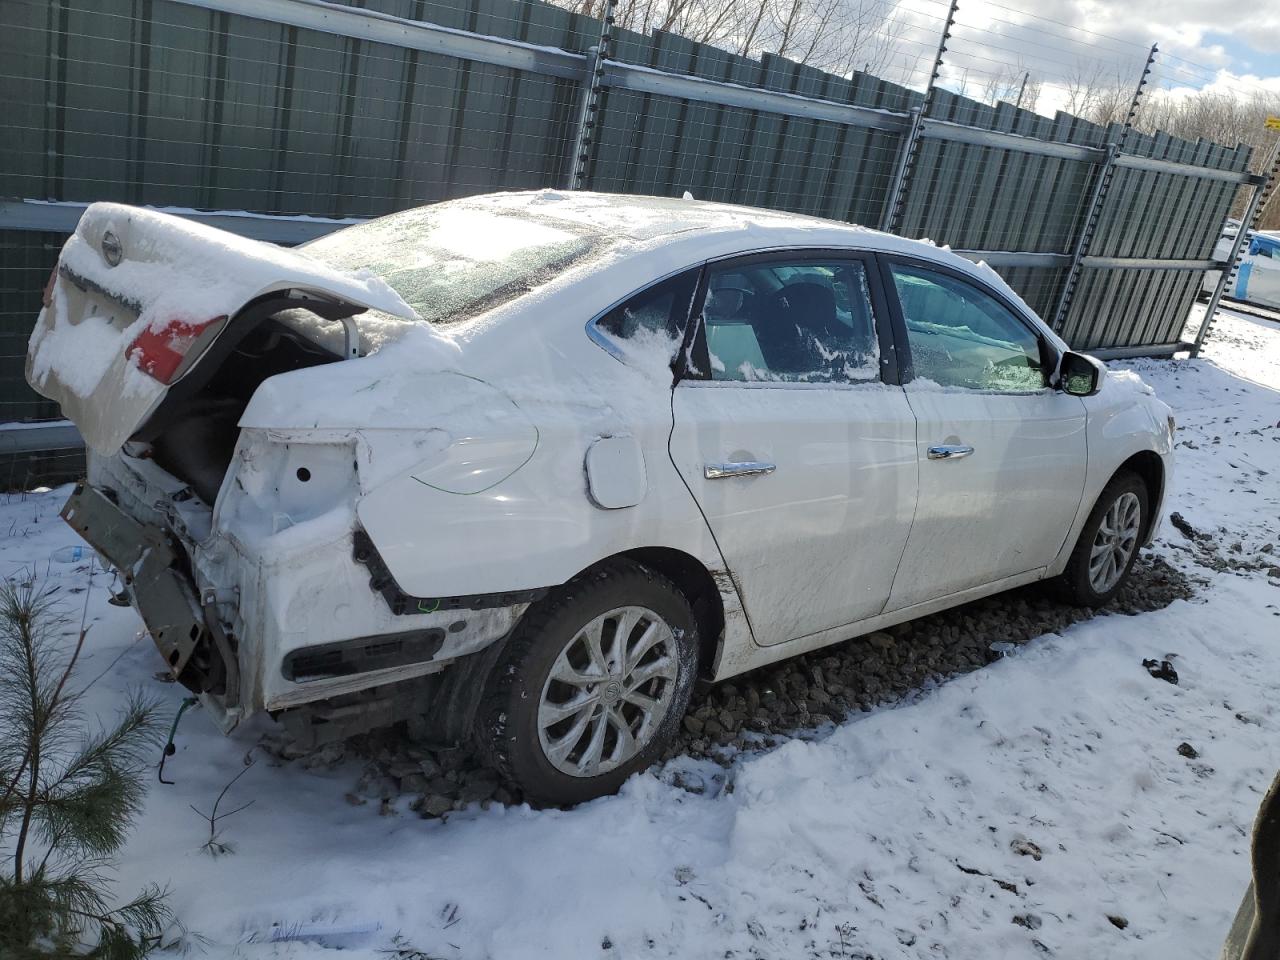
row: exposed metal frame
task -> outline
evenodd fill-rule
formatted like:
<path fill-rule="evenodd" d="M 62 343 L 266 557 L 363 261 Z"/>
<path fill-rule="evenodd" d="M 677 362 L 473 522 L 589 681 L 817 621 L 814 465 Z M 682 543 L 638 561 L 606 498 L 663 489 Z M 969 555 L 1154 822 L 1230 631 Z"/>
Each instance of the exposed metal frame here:
<path fill-rule="evenodd" d="M 1162 358 L 1171 357 L 1180 350 L 1185 350 L 1187 345 L 1180 343 L 1168 343 L 1157 345 L 1087 349 L 1080 351 L 1101 360 L 1120 359 L 1126 359 L 1138 357 L 1149 357 Z"/>
<path fill-rule="evenodd" d="M 934 97 L 935 86 L 941 72 L 947 42 L 950 38 L 958 6 L 958 0 L 950 0 L 947 13 L 921 104 L 911 111 L 911 120 L 908 134 L 900 149 L 881 224 L 881 228 L 891 233 L 898 228 L 905 203 L 904 196 L 913 168 L 924 119 L 928 116 Z"/>
<path fill-rule="evenodd" d="M 353 39 L 365 40 L 569 79 L 580 80 L 587 58 L 584 54 L 478 34 L 323 0 L 173 0 L 185 5 L 303 28 Z"/>
<path fill-rule="evenodd" d="M 993 267 L 1019 267 L 1053 269 L 1069 266 L 1071 261 L 1070 254 L 1051 252 L 1033 252 L 986 250 L 953 250 L 955 254 L 975 262 L 984 262 Z"/>
<path fill-rule="evenodd" d="M 921 126 L 922 137 L 1008 150 L 1013 150 L 1080 162 L 1100 163 L 1105 159 L 1106 148 L 1056 141 L 1047 141 L 1011 133 L 967 126 L 949 121 L 934 119 L 923 119 Z"/>
<path fill-rule="evenodd" d="M 1264 178 L 1246 171 L 1234 171 L 1201 166 L 1158 158 L 1146 157 L 1131 154 L 1119 153 L 1115 160 L 1116 167 L 1195 177 L 1203 179 L 1243 184 L 1256 184 L 1261 182 Z"/>
<path fill-rule="evenodd" d="M 1097 171 L 1088 206 L 1072 254 L 1072 261 L 1064 280 L 1052 322 L 1055 333 L 1064 330 L 1073 295 L 1078 284 L 1090 246 L 1098 225 L 1109 188 L 1115 173 L 1116 163 L 1126 144 L 1159 48 L 1153 43 L 1134 90 L 1119 142 L 1107 144 L 1105 159 Z"/>
<path fill-rule="evenodd" d="M 1154 269 L 1170 271 L 1205 271 L 1223 266 L 1223 261 L 1211 259 L 1189 260 L 1154 258 L 1132 258 L 1093 256 L 1084 256 L 1081 262 L 1082 268 L 1123 270 L 1130 269 Z"/>
<path fill-rule="evenodd" d="M 603 63 L 610 53 L 617 0 L 605 0 L 602 6 L 599 40 L 588 51 L 587 73 L 583 78 L 568 185 L 569 190 L 577 190 L 583 187 L 597 123 L 600 95 L 604 73 Z"/>
<path fill-rule="evenodd" d="M 290 25 L 354 39 L 367 40 L 546 75 L 581 81 L 591 65 L 591 55 L 478 34 L 322 0 L 171 0 L 184 5 Z M 609 59 L 607 50 L 601 50 L 601 86 L 895 132 L 910 131 L 913 113 L 873 108 L 679 74 Z M 1107 150 L 1101 147 L 1049 141 L 999 131 L 974 128 L 921 115 L 918 137 L 947 140 L 1085 162 L 1102 163 Z M 1246 184 L 1260 180 L 1256 175 L 1122 153 L 1116 160 L 1117 166 Z M 936 73 L 954 20 L 954 2 L 935 61 Z"/>
<path fill-rule="evenodd" d="M 769 112 L 805 119 L 821 120 L 885 131 L 902 131 L 908 129 L 909 114 L 807 97 L 801 95 L 671 73 L 656 69 L 610 60 L 604 64 L 603 84 L 612 88 Z"/>
<path fill-rule="evenodd" d="M 1053 269 L 1070 267 L 1074 261 L 1070 254 L 1049 252 L 1044 253 L 1012 251 L 956 250 L 957 255 L 976 262 L 982 261 L 991 266 Z M 1080 262 L 1082 268 L 1123 270 L 1131 269 L 1187 270 L 1192 271 L 1215 269 L 1224 266 L 1225 262 L 1212 259 L 1189 260 L 1158 258 L 1084 256 Z"/>
<path fill-rule="evenodd" d="M 1263 167 L 1264 172 L 1254 186 L 1252 194 L 1242 217 L 1227 260 L 1222 269 L 1215 288 L 1205 309 L 1204 316 L 1194 341 L 1190 346 L 1190 357 L 1198 357 L 1215 317 L 1221 300 L 1228 286 L 1237 276 L 1242 247 L 1253 230 L 1264 206 L 1275 189 L 1280 178 L 1280 138 L 1272 144 L 1270 155 Z"/>

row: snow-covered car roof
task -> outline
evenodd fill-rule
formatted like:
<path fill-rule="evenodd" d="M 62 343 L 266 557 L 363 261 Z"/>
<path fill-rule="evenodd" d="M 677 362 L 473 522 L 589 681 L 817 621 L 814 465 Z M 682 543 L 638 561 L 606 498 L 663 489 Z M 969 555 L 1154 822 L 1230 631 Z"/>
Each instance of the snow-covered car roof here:
<path fill-rule="evenodd" d="M 685 239 L 689 233 L 732 234 L 742 237 L 741 250 L 810 243 L 816 247 L 828 246 L 920 256 L 943 263 L 996 285 L 1019 303 L 1023 302 L 990 267 L 963 258 L 927 239 L 909 239 L 864 226 L 802 214 L 684 198 L 672 198 L 545 190 L 477 196 L 460 202 L 481 205 L 509 215 L 534 217 L 597 230 L 604 235 L 658 244 L 665 240 Z"/>
<path fill-rule="evenodd" d="M 634 252 L 664 247 L 696 249 L 708 259 L 773 248 L 830 247 L 908 255 L 933 260 L 997 288 L 1030 315 L 1035 313 L 987 263 L 975 263 L 929 241 L 905 238 L 863 226 L 808 215 L 684 198 L 673 198 L 546 190 L 475 196 L 455 203 L 481 206 L 495 213 L 554 222 L 595 232 L 607 238 L 631 240 Z M 688 257 L 688 265 L 693 266 L 697 257 Z"/>
<path fill-rule="evenodd" d="M 493 194 L 468 198 L 464 203 L 483 205 L 495 212 L 554 220 L 596 230 L 603 234 L 641 241 L 653 241 L 694 231 L 712 232 L 755 228 L 761 231 L 806 229 L 833 233 L 843 245 L 873 249 L 896 250 L 919 249 L 921 241 L 909 240 L 866 227 L 808 215 L 685 198 L 673 198 L 616 194 L 543 190 L 544 191 Z"/>

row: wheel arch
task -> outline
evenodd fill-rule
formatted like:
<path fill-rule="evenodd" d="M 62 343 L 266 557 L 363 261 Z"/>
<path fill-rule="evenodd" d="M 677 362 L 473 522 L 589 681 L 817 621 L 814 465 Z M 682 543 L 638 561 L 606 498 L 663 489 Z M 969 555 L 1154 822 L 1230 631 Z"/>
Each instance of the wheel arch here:
<path fill-rule="evenodd" d="M 1165 480 L 1165 466 L 1160 454 L 1150 450 L 1144 450 L 1133 454 L 1121 464 L 1112 475 L 1112 479 L 1126 470 L 1137 474 L 1147 488 L 1149 511 L 1145 519 L 1140 542 L 1145 544 L 1149 534 L 1154 528 L 1156 514 L 1162 504 Z"/>
<path fill-rule="evenodd" d="M 609 559 L 625 558 L 640 564 L 666 577 L 684 594 L 692 609 L 698 626 L 699 642 L 699 677 L 709 679 L 712 674 L 725 630 L 725 606 L 717 580 L 701 561 L 686 552 L 671 547 L 643 547 L 625 551 Z"/>

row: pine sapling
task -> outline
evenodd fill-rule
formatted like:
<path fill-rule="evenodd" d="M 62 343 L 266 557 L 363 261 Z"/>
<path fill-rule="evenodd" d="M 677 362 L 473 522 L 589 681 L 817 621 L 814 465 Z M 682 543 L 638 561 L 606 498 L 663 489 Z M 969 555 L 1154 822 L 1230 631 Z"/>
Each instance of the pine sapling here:
<path fill-rule="evenodd" d="M 84 690 L 74 690 L 73 674 L 88 632 L 84 618 L 69 654 L 59 642 L 71 621 L 59 612 L 51 589 L 36 586 L 33 577 L 23 584 L 0 583 L 0 849 L 6 852 L 0 864 L 0 957 L 34 957 L 88 951 L 90 956 L 121 960 L 143 956 L 154 946 L 171 919 L 162 890 L 153 884 L 124 905 L 112 906 L 110 874 L 114 860 L 144 799 L 148 761 L 161 735 L 157 703 L 134 695 L 127 701 L 115 723 L 96 732 L 86 728 L 81 702 Z"/>

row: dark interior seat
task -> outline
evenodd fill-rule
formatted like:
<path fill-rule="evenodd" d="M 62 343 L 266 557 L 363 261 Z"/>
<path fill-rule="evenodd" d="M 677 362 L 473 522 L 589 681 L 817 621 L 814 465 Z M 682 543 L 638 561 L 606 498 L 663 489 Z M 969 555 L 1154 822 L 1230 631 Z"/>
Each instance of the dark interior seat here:
<path fill-rule="evenodd" d="M 834 293 L 829 285 L 808 281 L 802 281 L 787 285 L 763 298 L 763 302 L 755 311 L 754 327 L 761 352 L 771 371 L 782 374 L 803 374 L 825 368 L 819 344 L 828 352 L 845 348 L 850 331 L 837 317 Z"/>

